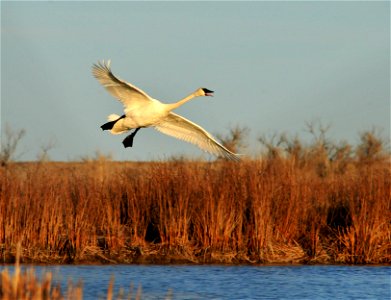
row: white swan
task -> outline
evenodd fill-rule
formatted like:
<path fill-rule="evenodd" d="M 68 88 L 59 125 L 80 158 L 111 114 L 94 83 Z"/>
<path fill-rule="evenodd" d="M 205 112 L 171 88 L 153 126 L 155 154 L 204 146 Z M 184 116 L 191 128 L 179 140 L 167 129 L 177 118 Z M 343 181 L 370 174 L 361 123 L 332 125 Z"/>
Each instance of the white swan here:
<path fill-rule="evenodd" d="M 230 151 L 218 142 L 206 131 L 198 125 L 172 112 L 175 109 L 197 96 L 212 96 L 214 91 L 204 88 L 200 88 L 190 95 L 175 103 L 166 104 L 152 98 L 142 90 L 114 76 L 110 69 L 110 59 L 107 63 L 104 61 L 93 65 L 92 72 L 95 78 L 107 89 L 109 93 L 123 104 L 125 114 L 121 116 L 114 114 L 108 116 L 108 122 L 100 127 L 104 130 L 109 130 L 113 134 L 120 134 L 135 128 L 135 131 L 124 139 L 123 143 L 125 147 L 132 147 L 134 137 L 140 128 L 148 127 L 152 127 L 163 133 L 196 145 L 204 151 L 233 160 L 239 160 L 238 155 Z"/>

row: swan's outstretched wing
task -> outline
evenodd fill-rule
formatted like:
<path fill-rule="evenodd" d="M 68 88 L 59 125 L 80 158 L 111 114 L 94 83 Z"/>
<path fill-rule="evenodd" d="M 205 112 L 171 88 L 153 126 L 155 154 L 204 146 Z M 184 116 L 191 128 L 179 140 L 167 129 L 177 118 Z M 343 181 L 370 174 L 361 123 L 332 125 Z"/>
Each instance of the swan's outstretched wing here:
<path fill-rule="evenodd" d="M 176 114 L 171 112 L 167 117 L 153 127 L 163 133 L 196 145 L 203 150 L 210 153 L 215 155 L 220 156 L 233 160 L 238 161 L 239 157 L 234 153 L 225 148 L 225 147 L 216 141 L 213 136 L 212 136 L 200 126 Z"/>
<path fill-rule="evenodd" d="M 110 66 L 110 61 L 107 62 L 103 61 L 93 65 L 92 72 L 94 76 L 108 91 L 111 95 L 117 99 L 123 104 L 126 109 L 134 105 L 139 106 L 140 102 L 145 103 L 145 101 L 151 101 L 151 97 L 144 92 L 140 89 L 126 82 L 121 80 L 112 74 Z"/>

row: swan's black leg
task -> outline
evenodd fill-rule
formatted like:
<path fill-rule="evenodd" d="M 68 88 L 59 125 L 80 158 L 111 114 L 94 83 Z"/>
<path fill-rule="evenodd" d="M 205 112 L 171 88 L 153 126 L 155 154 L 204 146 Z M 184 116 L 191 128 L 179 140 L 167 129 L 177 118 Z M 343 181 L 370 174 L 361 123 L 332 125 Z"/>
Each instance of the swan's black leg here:
<path fill-rule="evenodd" d="M 116 122 L 121 119 L 126 117 L 124 116 L 126 115 L 123 115 L 117 119 L 113 121 L 110 121 L 106 123 L 99 127 L 103 130 L 111 130 Z"/>
<path fill-rule="evenodd" d="M 123 144 L 125 148 L 130 147 L 134 146 L 133 145 L 133 140 L 136 134 L 141 128 L 136 128 L 136 130 L 125 138 L 122 143 L 123 143 Z"/>

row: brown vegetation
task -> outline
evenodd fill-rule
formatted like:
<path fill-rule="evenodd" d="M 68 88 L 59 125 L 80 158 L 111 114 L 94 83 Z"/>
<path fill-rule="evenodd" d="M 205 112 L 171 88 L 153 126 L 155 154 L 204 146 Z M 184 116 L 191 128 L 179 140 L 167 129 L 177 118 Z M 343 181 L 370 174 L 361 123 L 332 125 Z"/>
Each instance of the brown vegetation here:
<path fill-rule="evenodd" d="M 17 246 L 15 269 L 12 275 L 9 273 L 7 268 L 3 270 L 0 275 L 1 276 L 0 283 L 0 298 L 5 300 L 20 299 L 26 300 L 29 299 L 39 300 L 44 299 L 51 299 L 55 300 L 64 299 L 61 290 L 60 284 L 56 284 L 54 285 L 52 280 L 53 276 L 51 272 L 46 272 L 41 280 L 38 278 L 33 268 L 29 268 L 28 270 L 22 271 L 20 265 L 20 258 L 21 246 L 19 242 Z M 82 299 L 82 288 L 80 283 L 75 288 L 70 281 L 66 299 Z"/>
<path fill-rule="evenodd" d="M 83 299 L 83 285 L 80 280 L 75 286 L 71 280 L 68 281 L 67 291 L 63 291 L 59 282 L 54 282 L 52 272 L 46 271 L 41 278 L 38 277 L 33 267 L 22 270 L 19 263 L 20 257 L 20 244 L 18 244 L 14 271 L 11 275 L 6 267 L 0 274 L 0 298 L 4 300 L 12 300 L 16 299 L 21 300 L 62 300 L 66 299 L 73 300 L 79 300 Z M 141 300 L 141 285 L 138 289 L 133 299 L 133 285 L 131 284 L 128 294 L 123 288 L 120 288 L 116 296 L 114 294 L 114 276 L 112 276 L 108 287 L 106 300 L 116 299 Z M 165 299 L 172 299 L 171 290 L 169 290 Z"/>
<path fill-rule="evenodd" d="M 19 265 L 16 264 L 14 273 L 11 275 L 6 268 L 1 272 L 0 289 L 0 298 L 4 300 L 12 300 L 16 299 L 21 300 L 62 300 L 66 299 L 71 300 L 83 300 L 83 285 L 80 280 L 75 286 L 72 281 L 68 281 L 68 285 L 66 291 L 62 290 L 61 285 L 53 280 L 53 272 L 45 272 L 41 279 L 38 277 L 33 267 L 27 269 L 22 271 Z M 138 300 L 142 299 L 142 290 L 140 285 L 133 297 L 133 286 L 131 285 L 129 292 L 125 292 L 124 288 L 120 288 L 118 292 L 114 293 L 114 276 L 112 276 L 107 291 L 106 300 L 119 299 Z M 164 299 L 172 299 L 170 289 Z"/>
<path fill-rule="evenodd" d="M 281 138 L 278 145 L 268 144 L 268 151 L 262 159 L 243 160 L 239 163 L 222 161 L 208 162 L 175 161 L 142 163 L 99 161 L 72 163 L 10 163 L 0 169 L 0 241 L 2 262 L 13 262 L 17 243 L 22 242 L 22 262 L 65 263 L 96 262 L 113 263 L 307 263 L 391 263 L 391 195 L 390 156 L 373 133 L 365 133 L 359 146 L 354 148 L 347 144 L 333 145 L 320 138 L 307 147 L 297 139 Z"/>

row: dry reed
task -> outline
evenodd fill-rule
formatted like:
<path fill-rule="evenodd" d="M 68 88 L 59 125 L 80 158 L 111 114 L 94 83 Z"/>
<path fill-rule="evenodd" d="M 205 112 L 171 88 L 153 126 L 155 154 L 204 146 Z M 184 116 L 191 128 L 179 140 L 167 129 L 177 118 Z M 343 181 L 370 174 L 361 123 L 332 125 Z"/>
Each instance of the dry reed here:
<path fill-rule="evenodd" d="M 97 262 L 110 263 L 170 263 L 175 262 L 212 263 L 391 263 L 391 183 L 389 155 L 368 159 L 364 148 L 355 156 L 348 156 L 344 147 L 335 150 L 333 160 L 326 156 L 322 148 L 303 149 L 292 144 L 288 154 L 283 155 L 277 151 L 263 159 L 245 160 L 239 163 L 217 161 L 212 163 L 204 162 L 175 161 L 142 163 L 100 161 L 77 163 L 12 163 L 0 169 L 0 240 L 3 263 L 13 262 L 17 243 L 21 241 L 23 262 L 64 263 Z"/>
<path fill-rule="evenodd" d="M 17 246 L 16 259 L 13 276 L 10 273 L 6 267 L 0 274 L 0 298 L 4 300 L 12 300 L 16 299 L 23 300 L 83 300 L 83 285 L 80 280 L 75 287 L 71 279 L 69 280 L 66 292 L 62 291 L 60 283 L 54 283 L 53 279 L 53 275 L 50 271 L 43 274 L 41 279 L 37 276 L 33 267 L 30 267 L 22 271 L 20 264 L 20 258 L 21 246 L 19 242 Z M 117 299 L 140 300 L 142 295 L 142 290 L 140 285 L 138 289 L 134 297 L 133 296 L 133 285 L 131 285 L 128 293 L 125 293 L 124 288 L 119 289 L 118 293 L 115 293 L 114 288 L 114 276 L 112 276 L 108 288 L 106 298 L 108 300 Z M 172 299 L 172 292 L 170 289 L 165 298 L 167 300 Z"/>

